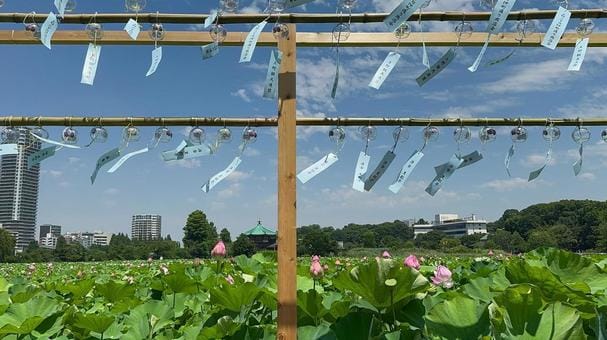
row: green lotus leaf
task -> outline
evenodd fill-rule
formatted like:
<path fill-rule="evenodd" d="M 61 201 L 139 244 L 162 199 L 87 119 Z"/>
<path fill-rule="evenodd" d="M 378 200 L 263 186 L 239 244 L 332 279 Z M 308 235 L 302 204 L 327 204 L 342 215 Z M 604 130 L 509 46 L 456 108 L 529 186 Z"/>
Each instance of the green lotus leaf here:
<path fill-rule="evenodd" d="M 477 339 L 489 335 L 490 331 L 489 313 L 486 304 L 461 294 L 450 299 L 446 299 L 435 305 L 432 309 L 428 311 L 425 317 L 427 327 L 431 335 L 435 335 L 447 339 L 459 339 L 464 340 Z"/>

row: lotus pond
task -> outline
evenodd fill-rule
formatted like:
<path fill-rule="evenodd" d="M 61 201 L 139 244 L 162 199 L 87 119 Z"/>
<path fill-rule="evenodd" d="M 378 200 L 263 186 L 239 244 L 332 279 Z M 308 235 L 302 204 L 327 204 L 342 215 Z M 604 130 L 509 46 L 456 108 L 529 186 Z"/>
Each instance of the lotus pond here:
<path fill-rule="evenodd" d="M 406 265 L 403 258 L 350 259 L 346 258 L 320 258 L 323 274 L 313 279 L 310 258 L 301 259 L 298 269 L 298 334 L 301 339 L 605 339 L 607 335 L 607 260 L 597 257 L 589 257 L 554 249 L 541 249 L 519 257 L 498 256 L 477 258 L 441 257 L 421 259 L 419 270 Z M 249 258 L 242 256 L 227 260 L 105 262 L 80 264 L 0 264 L 0 338 L 17 339 L 274 339 L 276 335 L 276 262 L 259 254 Z M 447 271 L 436 270 L 442 265 Z"/>

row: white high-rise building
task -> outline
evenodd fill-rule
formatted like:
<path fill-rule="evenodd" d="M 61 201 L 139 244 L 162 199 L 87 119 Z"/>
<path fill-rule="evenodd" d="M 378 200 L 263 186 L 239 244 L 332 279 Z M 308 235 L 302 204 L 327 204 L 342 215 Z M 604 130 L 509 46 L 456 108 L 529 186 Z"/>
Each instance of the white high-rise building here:
<path fill-rule="evenodd" d="M 133 215 L 132 220 L 132 227 L 131 240 L 156 240 L 161 239 L 161 215 Z"/>
<path fill-rule="evenodd" d="M 23 251 L 31 242 L 35 241 L 36 222 L 40 167 L 38 165 L 28 168 L 28 156 L 40 150 L 41 145 L 39 141 L 32 137 L 28 128 L 18 128 L 19 133 L 18 143 L 18 155 L 2 155 L 0 161 L 0 227 L 5 229 L 14 236 L 16 243 L 15 247 L 17 252 Z"/>
<path fill-rule="evenodd" d="M 47 233 L 44 237 L 40 237 L 39 242 L 40 247 L 42 248 L 55 249 L 57 244 L 58 236 L 52 233 Z"/>

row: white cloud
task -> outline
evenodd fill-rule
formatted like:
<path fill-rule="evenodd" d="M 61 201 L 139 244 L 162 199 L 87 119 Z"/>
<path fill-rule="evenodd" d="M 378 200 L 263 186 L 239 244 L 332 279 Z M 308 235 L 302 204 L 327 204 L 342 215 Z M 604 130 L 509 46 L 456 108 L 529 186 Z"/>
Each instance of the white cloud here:
<path fill-rule="evenodd" d="M 189 159 L 185 160 L 179 160 L 170 162 L 166 162 L 165 164 L 170 167 L 179 167 L 189 169 L 199 168 L 201 165 L 201 161 L 198 159 Z"/>
<path fill-rule="evenodd" d="M 587 172 L 585 172 L 576 177 L 578 177 L 580 179 L 588 181 L 593 181 L 596 179 L 596 175 L 592 174 L 594 173 Z"/>
<path fill-rule="evenodd" d="M 247 90 L 245 89 L 239 89 L 236 91 L 231 93 L 231 95 L 239 98 L 246 102 L 251 102 L 251 99 L 247 93 Z"/>
<path fill-rule="evenodd" d="M 516 72 L 512 72 L 499 80 L 479 85 L 481 91 L 489 93 L 518 93 L 540 91 L 553 91 L 564 86 L 568 82 L 577 74 L 567 71 L 568 61 L 561 59 L 556 59 L 533 63 L 528 63 L 519 65 Z"/>
<path fill-rule="evenodd" d="M 104 194 L 109 195 L 115 195 L 119 193 L 120 191 L 119 189 L 115 188 L 109 188 L 105 190 L 104 189 Z"/>
<path fill-rule="evenodd" d="M 506 192 L 516 190 L 529 189 L 538 187 L 540 185 L 545 185 L 549 183 L 541 179 L 530 182 L 528 180 L 518 177 L 517 178 L 513 178 L 501 180 L 495 180 L 485 183 L 481 187 L 495 190 L 499 192 Z"/>

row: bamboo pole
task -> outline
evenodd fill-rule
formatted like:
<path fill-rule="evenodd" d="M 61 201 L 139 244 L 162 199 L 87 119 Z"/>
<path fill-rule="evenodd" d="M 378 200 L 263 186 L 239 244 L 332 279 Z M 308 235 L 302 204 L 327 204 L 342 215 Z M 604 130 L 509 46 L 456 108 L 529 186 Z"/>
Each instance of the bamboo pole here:
<path fill-rule="evenodd" d="M 279 18 L 282 23 L 314 24 L 347 22 L 350 18 L 348 14 L 316 13 L 287 13 L 275 15 L 268 19 L 268 15 L 263 13 L 254 14 L 234 14 L 222 15 L 219 21 L 223 24 L 246 24 L 257 23 L 267 19 L 272 22 Z M 196 24 L 202 24 L 209 14 L 182 14 L 160 13 L 141 13 L 136 16 L 139 23 Z M 130 19 L 135 17 L 135 13 L 101 13 L 97 14 L 89 13 L 81 14 L 66 14 L 61 21 L 62 24 L 87 24 L 93 20 L 99 23 L 125 23 Z M 488 21 L 492 12 L 428 11 L 421 15 L 421 21 Z M 508 16 L 507 20 L 544 20 L 553 19 L 558 11 L 552 10 L 529 10 L 525 11 L 512 11 Z M 48 14 L 16 13 L 0 13 L 0 23 L 20 23 L 31 20 L 41 23 L 47 18 Z M 351 17 L 351 23 L 381 23 L 389 13 L 353 13 Z M 607 11 L 603 9 L 581 9 L 579 10 L 571 10 L 572 14 L 571 18 L 607 18 Z M 420 16 L 416 14 L 408 20 L 415 21 L 419 20 Z"/>
<path fill-rule="evenodd" d="M 455 32 L 439 32 L 411 33 L 409 37 L 403 39 L 399 42 L 393 33 L 364 32 L 366 33 L 351 33 L 348 39 L 340 42 L 340 46 L 345 47 L 415 47 L 422 46 L 423 41 L 427 46 L 455 46 L 458 42 L 458 38 Z M 165 32 L 165 37 L 159 44 L 169 46 L 201 46 L 213 42 L 208 32 L 181 31 Z M 521 44 L 517 39 L 517 33 L 502 33 L 497 35 L 492 35 L 490 42 L 490 47 L 540 47 L 544 35 L 537 33 L 529 35 Z M 97 40 L 98 45 L 154 45 L 155 43 L 146 32 L 142 32 L 137 40 L 133 40 L 123 31 L 105 31 L 103 39 Z M 297 36 L 297 47 L 334 47 L 335 43 L 332 33 L 299 32 Z M 55 32 L 52 41 L 53 45 L 85 45 L 91 42 L 85 30 L 73 31 L 61 31 Z M 5 31 L 0 31 L 0 44 L 18 44 L 33 45 L 42 44 L 39 40 L 34 38 L 30 32 L 22 31 Z M 222 46 L 242 46 L 249 32 L 229 32 Z M 459 42 L 461 46 L 482 46 L 488 34 L 480 32 L 463 39 Z M 594 33 L 590 36 L 589 47 L 607 47 L 607 33 Z M 265 32 L 260 35 L 257 46 L 274 47 L 277 43 L 272 33 Z M 579 36 L 574 33 L 566 33 L 560 41 L 557 47 L 574 47 Z"/>
<path fill-rule="evenodd" d="M 283 54 L 281 68 L 279 76 L 278 125 L 278 254 L 278 324 L 277 339 L 284 340 L 297 339 L 297 263 L 296 176 L 296 86 L 296 24 L 288 24 L 289 32 L 288 38 L 279 40 L 279 48 Z"/>
<path fill-rule="evenodd" d="M 52 117 L 20 116 L 0 116 L 0 125 L 9 126 L 63 126 L 86 127 L 100 126 L 111 127 L 123 127 L 129 125 L 144 127 L 175 126 L 229 126 L 274 127 L 278 126 L 278 118 L 233 118 L 211 117 Z M 369 125 L 376 126 L 425 126 L 430 125 L 442 127 L 472 126 L 545 126 L 550 123 L 556 126 L 607 126 L 607 117 L 577 118 L 463 118 L 421 118 L 405 117 L 385 118 L 371 117 L 343 118 L 337 117 L 315 118 L 297 117 L 296 122 L 297 126 L 365 126 Z"/>

